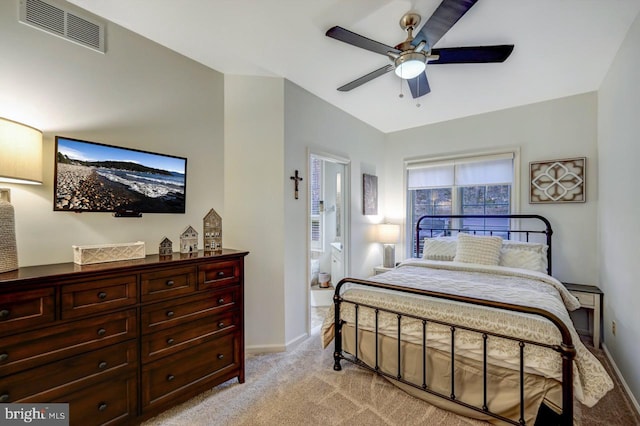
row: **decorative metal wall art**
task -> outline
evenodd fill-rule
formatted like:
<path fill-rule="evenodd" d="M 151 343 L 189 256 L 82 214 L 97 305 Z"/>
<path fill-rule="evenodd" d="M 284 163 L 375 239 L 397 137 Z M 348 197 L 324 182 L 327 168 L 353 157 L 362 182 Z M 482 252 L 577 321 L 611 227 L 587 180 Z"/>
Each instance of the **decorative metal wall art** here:
<path fill-rule="evenodd" d="M 378 193 L 377 176 L 368 174 L 363 174 L 363 215 L 378 215 Z"/>
<path fill-rule="evenodd" d="M 543 203 L 577 203 L 586 201 L 586 188 L 585 184 L 586 170 L 586 158 L 582 157 L 578 158 L 531 162 L 530 165 L 530 204 Z"/>

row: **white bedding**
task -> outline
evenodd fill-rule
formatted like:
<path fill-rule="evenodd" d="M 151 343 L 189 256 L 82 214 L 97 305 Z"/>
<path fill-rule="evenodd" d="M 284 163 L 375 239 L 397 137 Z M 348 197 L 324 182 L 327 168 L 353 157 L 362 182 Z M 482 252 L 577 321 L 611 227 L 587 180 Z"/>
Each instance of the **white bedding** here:
<path fill-rule="evenodd" d="M 582 344 L 567 311 L 579 308 L 579 303 L 559 281 L 545 274 L 522 269 L 443 261 L 413 259 L 404 262 L 394 270 L 372 277 L 372 281 L 459 295 L 539 308 L 552 313 L 566 324 L 570 331 L 577 352 L 574 364 L 574 393 L 577 400 L 588 406 L 592 406 L 613 387 L 613 382 L 600 363 Z M 348 283 L 342 294 L 344 299 L 456 324 L 464 324 L 475 328 L 538 342 L 557 345 L 561 343 L 560 333 L 550 321 L 539 316 L 519 313 L 420 296 L 414 296 L 386 290 L 368 288 Z M 555 351 L 533 345 L 525 345 L 525 371 L 561 380 L 561 358 Z M 509 368 L 519 369 L 519 348 L 516 342 L 489 336 L 488 343 L 488 355 L 490 363 Z M 456 354 L 475 359 L 482 359 L 482 339 L 479 334 L 457 329 L 455 335 Z M 450 328 L 429 322 L 427 328 L 427 346 L 446 351 L 450 349 L 451 335 Z M 402 339 L 422 344 L 422 321 L 402 319 Z M 397 337 L 397 315 L 381 313 L 379 317 L 379 332 L 392 337 Z M 370 330 L 375 330 L 375 315 L 373 310 L 361 307 L 358 314 L 358 327 Z M 322 326 L 323 346 L 327 346 L 333 337 L 333 305 Z M 340 317 L 349 323 L 354 322 L 354 309 L 352 304 L 342 304 Z"/>

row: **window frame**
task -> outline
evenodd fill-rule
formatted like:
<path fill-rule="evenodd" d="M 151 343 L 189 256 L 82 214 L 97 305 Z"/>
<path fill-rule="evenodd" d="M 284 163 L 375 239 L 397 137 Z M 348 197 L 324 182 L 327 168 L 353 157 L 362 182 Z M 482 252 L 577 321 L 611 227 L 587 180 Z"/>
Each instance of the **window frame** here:
<path fill-rule="evenodd" d="M 507 147 L 502 149 L 468 152 L 438 156 L 428 156 L 405 159 L 403 172 L 404 180 L 405 228 L 405 241 L 404 248 L 408 258 L 413 255 L 414 244 L 413 240 L 415 232 L 412 221 L 412 215 L 413 201 L 409 192 L 409 169 L 418 167 L 421 164 L 430 165 L 443 164 L 457 161 L 489 161 L 501 156 L 512 155 L 512 178 L 510 198 L 510 214 L 518 214 L 520 206 L 520 151 L 519 147 Z M 452 214 L 459 214 L 461 208 L 460 195 L 460 187 L 474 185 L 455 185 L 455 181 L 452 186 L 439 186 L 433 188 L 452 188 L 451 195 Z"/>

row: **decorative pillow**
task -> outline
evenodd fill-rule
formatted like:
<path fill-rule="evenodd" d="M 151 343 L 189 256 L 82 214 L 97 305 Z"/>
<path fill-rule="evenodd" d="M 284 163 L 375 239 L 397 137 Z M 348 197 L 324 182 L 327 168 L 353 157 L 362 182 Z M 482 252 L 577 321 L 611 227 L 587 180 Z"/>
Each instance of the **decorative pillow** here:
<path fill-rule="evenodd" d="M 502 245 L 502 238 L 495 236 L 479 236 L 460 233 L 458 236 L 458 242 L 454 261 L 459 262 L 480 264 L 489 265 L 498 265 L 500 258 L 500 252 Z"/>
<path fill-rule="evenodd" d="M 548 246 L 541 243 L 536 243 L 504 240 L 500 255 L 500 261 L 499 265 L 509 267 L 526 269 L 540 272 L 547 273 L 548 262 L 547 255 Z"/>
<path fill-rule="evenodd" d="M 429 260 L 452 261 L 456 255 L 457 239 L 454 237 L 435 237 L 433 238 L 425 238 L 423 249 L 423 258 Z"/>

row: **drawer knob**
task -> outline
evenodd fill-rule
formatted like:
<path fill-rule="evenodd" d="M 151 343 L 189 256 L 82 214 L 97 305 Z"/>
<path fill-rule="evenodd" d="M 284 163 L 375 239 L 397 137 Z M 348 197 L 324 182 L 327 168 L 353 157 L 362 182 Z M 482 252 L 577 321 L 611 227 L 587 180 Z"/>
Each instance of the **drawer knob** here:
<path fill-rule="evenodd" d="M 174 285 L 175 284 L 173 280 L 170 280 L 166 281 L 166 286 L 169 286 L 170 287 Z"/>
<path fill-rule="evenodd" d="M 173 345 L 174 343 L 175 342 L 173 338 L 168 338 L 166 341 L 168 345 Z"/>
<path fill-rule="evenodd" d="M 10 311 L 6 309 L 2 309 L 1 311 L 0 309 L 0 319 L 5 319 L 9 317 L 10 313 Z"/>
<path fill-rule="evenodd" d="M 102 412 L 103 410 L 104 412 L 107 408 L 107 404 L 104 402 L 100 402 L 98 406 L 98 410 Z"/>
<path fill-rule="evenodd" d="M 9 401 L 10 399 L 10 395 L 7 393 L 0 395 L 0 403 L 4 403 Z"/>
<path fill-rule="evenodd" d="M 224 355 L 222 354 L 218 354 L 217 357 L 220 361 L 221 360 L 224 358 Z"/>
<path fill-rule="evenodd" d="M 174 315 L 174 311 L 167 311 L 166 314 L 167 317 L 173 317 Z"/>
<path fill-rule="evenodd" d="M 175 379 L 175 376 L 171 374 L 170 373 L 167 377 L 167 381 L 171 382 L 172 381 Z"/>
<path fill-rule="evenodd" d="M 107 297 L 107 293 L 105 292 L 99 292 L 97 296 L 98 296 L 99 299 L 103 300 Z"/>
<path fill-rule="evenodd" d="M 0 362 L 7 360 L 9 357 L 8 353 L 4 353 L 0 354 Z"/>
<path fill-rule="evenodd" d="M 102 328 L 101 328 L 97 330 L 97 334 L 100 336 L 104 336 L 106 333 L 106 329 Z"/>
<path fill-rule="evenodd" d="M 225 301 L 224 298 L 219 298 L 218 300 L 218 304 L 220 305 L 224 304 Z"/>
<path fill-rule="evenodd" d="M 219 278 L 224 277 L 225 273 L 223 271 L 219 271 L 217 274 L 217 275 Z"/>
<path fill-rule="evenodd" d="M 225 326 L 224 321 L 223 323 L 222 321 L 218 323 L 218 327 L 221 328 L 223 328 Z"/>
<path fill-rule="evenodd" d="M 108 363 L 106 361 L 102 361 L 98 364 L 98 368 L 101 369 L 105 369 L 107 367 Z"/>

